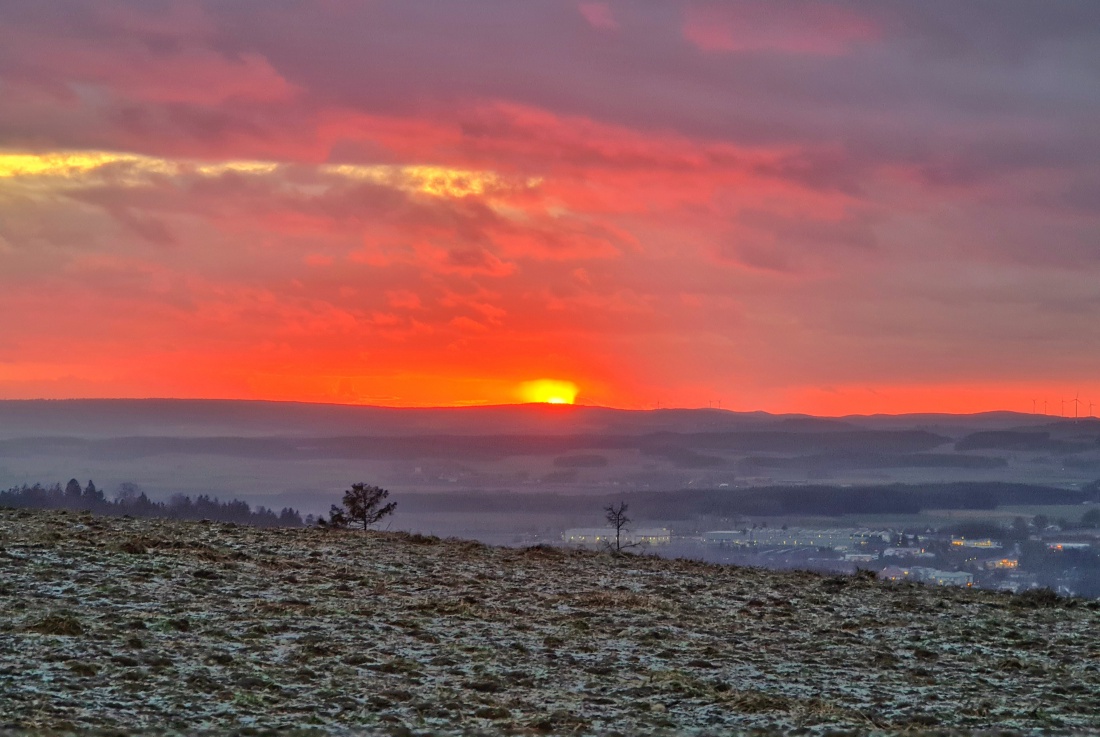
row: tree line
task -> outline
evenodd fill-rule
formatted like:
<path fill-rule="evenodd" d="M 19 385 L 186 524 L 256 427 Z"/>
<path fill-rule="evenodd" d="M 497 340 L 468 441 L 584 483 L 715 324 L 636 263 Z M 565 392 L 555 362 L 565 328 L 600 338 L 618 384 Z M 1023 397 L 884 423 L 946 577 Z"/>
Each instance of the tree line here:
<path fill-rule="evenodd" d="M 311 517 L 304 518 L 296 509 L 286 507 L 278 512 L 261 505 L 253 508 L 246 502 L 235 499 L 224 502 L 205 494 L 193 498 L 182 494 L 174 495 L 166 501 L 153 501 L 136 484 L 129 482 L 121 483 L 111 499 L 90 480 L 84 487 L 74 478 L 63 487 L 59 484 L 45 486 L 37 483 L 32 486 L 24 485 L 0 492 L 0 507 L 46 509 L 73 509 L 108 515 L 199 520 L 204 519 L 263 527 L 302 527 L 315 522 Z"/>

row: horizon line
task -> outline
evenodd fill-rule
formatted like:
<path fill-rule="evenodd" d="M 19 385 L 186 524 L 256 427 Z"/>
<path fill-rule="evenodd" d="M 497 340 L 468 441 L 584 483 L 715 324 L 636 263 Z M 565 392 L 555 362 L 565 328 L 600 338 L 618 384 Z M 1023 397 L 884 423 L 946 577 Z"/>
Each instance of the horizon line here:
<path fill-rule="evenodd" d="M 522 402 L 489 404 L 475 403 L 451 405 L 397 405 L 299 400 L 213 397 L 154 397 L 132 397 L 0 398 L 1 403 L 125 402 L 185 402 L 270 404 L 373 409 L 384 410 L 467 410 L 535 407 L 548 408 L 552 411 L 565 412 L 571 409 L 597 409 L 621 412 L 651 412 L 698 411 L 739 415 L 766 415 L 774 417 L 800 417 L 818 419 L 930 416 L 963 417 L 996 414 L 1006 414 L 1030 417 L 1048 417 L 1055 420 L 1080 420 L 1099 419 L 1094 416 L 1075 417 L 1005 409 L 997 409 L 968 412 L 929 411 L 890 413 L 886 412 L 825 415 L 795 412 L 775 412 L 763 409 L 738 410 L 709 406 L 662 406 L 647 408 L 632 408 L 580 403 Z"/>

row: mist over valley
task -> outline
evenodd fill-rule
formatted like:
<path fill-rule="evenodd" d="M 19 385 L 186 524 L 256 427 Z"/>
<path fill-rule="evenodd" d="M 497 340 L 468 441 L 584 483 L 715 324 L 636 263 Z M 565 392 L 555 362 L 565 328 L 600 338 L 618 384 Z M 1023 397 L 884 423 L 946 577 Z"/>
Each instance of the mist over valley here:
<path fill-rule="evenodd" d="M 277 512 L 290 506 L 304 517 L 322 517 L 353 481 L 365 481 L 389 489 L 398 503 L 385 528 L 506 545 L 563 544 L 565 531 L 604 527 L 603 510 L 609 503 L 628 503 L 632 528 L 666 530 L 667 544 L 648 546 L 651 553 L 766 565 L 849 570 L 878 563 L 799 551 L 775 553 L 749 533 L 756 527 L 861 530 L 948 536 L 968 525 L 989 535 L 1040 514 L 1071 528 L 1100 498 L 1100 421 L 1005 413 L 824 418 L 729 412 L 714 409 L 630 411 L 580 406 L 530 405 L 466 408 L 410 409 L 231 401 L 143 400 L 0 401 L 0 488 L 91 480 L 109 497 L 124 483 L 167 505 L 178 496 L 236 499 Z M 707 545 L 708 531 L 744 530 L 751 545 Z"/>

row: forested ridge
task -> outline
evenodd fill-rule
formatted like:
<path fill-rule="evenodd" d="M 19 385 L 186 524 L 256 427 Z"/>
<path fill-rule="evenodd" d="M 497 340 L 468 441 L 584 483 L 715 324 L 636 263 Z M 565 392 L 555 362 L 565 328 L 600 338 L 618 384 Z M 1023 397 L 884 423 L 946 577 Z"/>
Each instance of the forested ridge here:
<path fill-rule="evenodd" d="M 48 486 L 40 484 L 17 486 L 0 492 L 0 507 L 44 509 L 74 509 L 109 515 L 194 520 L 205 519 L 264 527 L 299 527 L 309 523 L 296 509 L 286 507 L 278 512 L 261 505 L 254 508 L 246 502 L 235 499 L 223 502 L 216 497 L 204 494 L 194 497 L 178 494 L 165 501 L 155 501 L 133 483 L 122 483 L 111 499 L 90 480 L 83 486 L 74 478 L 63 487 L 59 483 Z"/>

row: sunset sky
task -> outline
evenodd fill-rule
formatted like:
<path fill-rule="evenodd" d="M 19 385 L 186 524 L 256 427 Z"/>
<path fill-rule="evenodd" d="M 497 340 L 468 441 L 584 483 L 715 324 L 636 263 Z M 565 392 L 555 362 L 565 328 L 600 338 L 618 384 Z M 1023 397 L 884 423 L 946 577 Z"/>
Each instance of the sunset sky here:
<path fill-rule="evenodd" d="M 0 397 L 210 397 L 426 406 L 552 400 L 630 408 L 677 406 L 826 414 L 1007 409 L 1056 413 L 1079 392 L 1081 415 L 1100 410 L 1100 2 L 651 2 L 343 0 L 102 1 L 7 0 L 0 4 Z"/>

